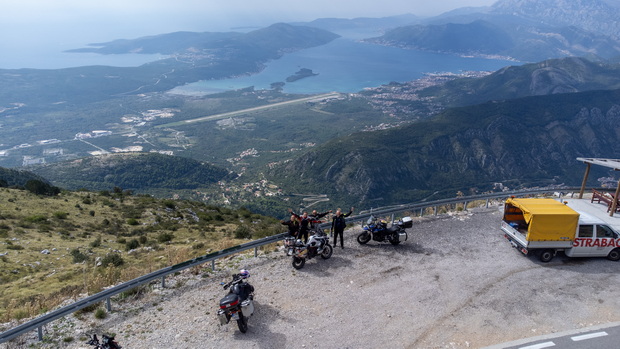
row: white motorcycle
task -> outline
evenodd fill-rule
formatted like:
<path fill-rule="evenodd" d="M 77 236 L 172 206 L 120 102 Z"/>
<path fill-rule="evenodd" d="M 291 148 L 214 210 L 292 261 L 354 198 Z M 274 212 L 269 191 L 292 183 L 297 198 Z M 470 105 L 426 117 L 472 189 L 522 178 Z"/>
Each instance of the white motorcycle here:
<path fill-rule="evenodd" d="M 294 243 L 292 250 L 292 264 L 295 269 L 300 269 L 304 267 L 306 259 L 310 259 L 318 255 L 319 255 L 324 259 L 328 259 L 332 256 L 333 250 L 332 246 L 329 243 L 329 237 L 321 230 L 310 236 L 306 245 L 299 239 Z"/>

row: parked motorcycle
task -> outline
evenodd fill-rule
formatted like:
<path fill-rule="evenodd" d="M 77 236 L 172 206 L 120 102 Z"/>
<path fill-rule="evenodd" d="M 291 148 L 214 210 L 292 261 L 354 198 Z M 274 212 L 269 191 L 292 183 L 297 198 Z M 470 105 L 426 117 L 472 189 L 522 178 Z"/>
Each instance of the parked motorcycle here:
<path fill-rule="evenodd" d="M 220 308 L 217 314 L 221 325 L 227 324 L 232 320 L 236 321 L 239 329 L 242 333 L 246 333 L 248 328 L 248 318 L 253 315 L 254 309 L 253 297 L 254 287 L 247 282 L 250 275 L 249 271 L 245 270 L 241 270 L 239 274 L 233 275 L 232 281 L 225 283 L 223 289 L 230 289 L 228 294 L 220 300 Z"/>
<path fill-rule="evenodd" d="M 324 259 L 328 259 L 332 256 L 333 250 L 332 246 L 329 243 L 329 237 L 321 230 L 317 230 L 309 237 L 307 245 L 305 244 L 299 239 L 294 243 L 292 255 L 293 257 L 292 264 L 295 269 L 300 269 L 304 267 L 306 259 L 310 259 L 318 255 L 319 255 Z"/>
<path fill-rule="evenodd" d="M 98 338 L 96 334 L 93 334 L 93 337 L 85 344 L 89 345 L 93 345 L 95 349 L 122 349 L 122 348 L 114 339 L 114 337 L 110 337 L 105 335 L 106 334 L 102 335 L 102 342 L 100 343 Z"/>
<path fill-rule="evenodd" d="M 294 236 L 288 236 L 284 238 L 284 250 L 287 256 L 293 256 L 295 246 L 298 239 Z M 319 224 L 324 223 L 319 220 L 310 220 L 310 231 L 311 235 L 325 236 L 326 234 Z"/>
<path fill-rule="evenodd" d="M 383 220 L 379 220 L 375 217 L 371 215 L 363 227 L 363 232 L 358 235 L 357 238 L 358 243 L 363 244 L 368 243 L 371 239 L 378 242 L 389 242 L 393 245 L 398 245 L 401 241 L 406 241 L 408 236 L 405 228 L 412 228 L 412 219 L 409 217 L 405 217 L 394 223 L 389 228 L 387 222 Z"/>

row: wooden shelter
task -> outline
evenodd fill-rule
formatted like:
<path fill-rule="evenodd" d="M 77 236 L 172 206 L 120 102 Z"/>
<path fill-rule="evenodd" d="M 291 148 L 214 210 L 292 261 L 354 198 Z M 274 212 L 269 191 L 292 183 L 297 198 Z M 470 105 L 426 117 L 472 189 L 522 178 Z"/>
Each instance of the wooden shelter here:
<path fill-rule="evenodd" d="M 579 195 L 579 199 L 581 199 L 585 190 L 587 180 L 589 175 L 590 169 L 592 164 L 601 166 L 613 169 L 617 171 L 620 170 L 620 159 L 613 159 L 591 158 L 577 158 L 577 160 L 585 163 L 587 167 L 584 176 L 580 190 Z M 618 196 L 620 193 L 620 181 L 619 179 L 616 189 L 615 193 L 613 196 L 614 200 L 612 202 L 611 207 L 609 211 L 612 217 L 617 208 L 618 204 Z"/>

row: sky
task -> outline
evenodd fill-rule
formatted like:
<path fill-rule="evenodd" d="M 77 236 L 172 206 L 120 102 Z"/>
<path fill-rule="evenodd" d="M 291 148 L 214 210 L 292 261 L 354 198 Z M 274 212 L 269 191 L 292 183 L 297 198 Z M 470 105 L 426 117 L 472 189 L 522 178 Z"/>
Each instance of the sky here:
<path fill-rule="evenodd" d="M 489 6 L 496 0 L 442 0 L 438 1 L 418 0 L 316 0 L 308 1 L 274 0 L 107 0 L 3 0 L 2 11 L 0 11 L 0 26 L 3 35 L 13 27 L 32 26 L 33 31 L 43 30 L 48 26 L 67 26 L 71 24 L 83 30 L 107 28 L 109 32 L 116 32 L 118 27 L 123 29 L 134 26 L 132 31 L 138 35 L 149 33 L 154 34 L 178 30 L 203 31 L 225 31 L 229 29 L 228 23 L 236 25 L 245 22 L 251 25 L 266 25 L 281 21 L 306 21 L 323 17 L 339 17 L 343 18 L 366 17 L 379 17 L 409 13 L 421 16 L 432 16 L 456 8 L 468 6 Z"/>
<path fill-rule="evenodd" d="M 310 21 L 317 18 L 333 17 L 344 18 L 367 17 L 382 17 L 409 13 L 423 17 L 433 16 L 459 7 L 486 6 L 493 4 L 496 0 L 440 0 L 436 1 L 420 0 L 318 0 L 305 1 L 285 0 L 86 0 L 1 0 L 0 21 L 0 52 L 5 56 L 9 51 L 13 54 L 32 55 L 37 47 L 42 53 L 44 48 L 61 51 L 116 39 L 128 39 L 178 31 L 230 31 L 238 27 L 263 27 L 278 22 Z M 0 68 L 15 68 L 2 65 L 0 59 Z"/>

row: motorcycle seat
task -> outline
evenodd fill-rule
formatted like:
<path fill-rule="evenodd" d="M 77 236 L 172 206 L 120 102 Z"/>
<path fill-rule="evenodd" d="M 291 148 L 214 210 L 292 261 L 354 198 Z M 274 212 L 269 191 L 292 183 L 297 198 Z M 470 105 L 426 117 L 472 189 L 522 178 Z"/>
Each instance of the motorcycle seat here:
<path fill-rule="evenodd" d="M 388 234 L 389 233 L 393 233 L 398 231 L 400 229 L 397 226 L 393 226 L 387 229 Z"/>
<path fill-rule="evenodd" d="M 240 301 L 238 294 L 230 293 L 220 300 L 220 306 L 223 306 L 235 303 Z"/>

